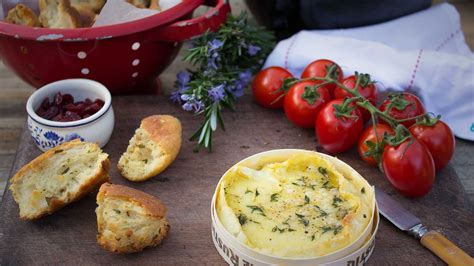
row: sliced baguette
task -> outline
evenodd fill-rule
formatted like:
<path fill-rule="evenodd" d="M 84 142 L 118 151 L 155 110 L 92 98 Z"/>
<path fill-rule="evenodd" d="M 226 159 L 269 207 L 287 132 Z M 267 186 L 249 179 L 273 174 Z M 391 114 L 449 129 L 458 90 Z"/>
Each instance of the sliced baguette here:
<path fill-rule="evenodd" d="M 97 242 L 105 249 L 112 252 L 121 253 L 128 253 L 140 251 L 147 247 L 156 246 L 165 238 L 170 228 L 169 224 L 166 217 L 166 208 L 159 199 L 148 194 L 135 189 L 120 185 L 116 185 L 108 183 L 104 183 L 101 187 L 97 196 L 97 202 L 98 206 L 96 210 L 98 229 Z"/>
<path fill-rule="evenodd" d="M 86 142 L 82 142 L 77 139 L 58 146 L 45 152 L 23 167 L 11 178 L 11 184 L 9 188 L 12 192 L 15 201 L 19 204 L 20 214 L 20 218 L 25 219 L 35 219 L 54 212 L 64 206 L 79 199 L 103 183 L 109 180 L 108 170 L 110 165 L 107 154 L 102 152 L 97 144 Z"/>
<path fill-rule="evenodd" d="M 134 135 L 130 141 L 126 151 L 121 157 L 117 166 L 122 175 L 130 181 L 143 181 L 157 175 L 163 171 L 174 161 L 178 154 L 181 146 L 181 138 L 182 130 L 180 121 L 175 117 L 168 115 L 153 115 L 142 120 L 140 127 L 136 130 Z"/>

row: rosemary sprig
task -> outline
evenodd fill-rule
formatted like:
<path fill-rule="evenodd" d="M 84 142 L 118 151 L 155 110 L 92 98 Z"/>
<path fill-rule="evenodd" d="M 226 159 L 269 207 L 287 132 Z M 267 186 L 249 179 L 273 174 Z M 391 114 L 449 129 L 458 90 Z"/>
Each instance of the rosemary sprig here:
<path fill-rule="evenodd" d="M 244 90 L 251 80 L 252 74 L 260 69 L 265 59 L 275 45 L 273 34 L 260 27 L 251 26 L 247 23 L 247 14 L 243 13 L 236 17 L 229 15 L 226 21 L 217 32 L 208 32 L 193 41 L 193 45 L 187 52 L 183 60 L 191 63 L 195 69 L 178 73 L 175 84 L 176 90 L 172 93 L 171 98 L 174 102 L 178 102 L 184 110 L 193 112 L 197 115 L 204 114 L 204 120 L 196 132 L 191 136 L 191 140 L 197 141 L 196 151 L 202 146 L 212 152 L 212 137 L 219 125 L 224 131 L 225 129 L 221 111 L 225 108 L 235 110 L 235 100 L 242 95 Z"/>

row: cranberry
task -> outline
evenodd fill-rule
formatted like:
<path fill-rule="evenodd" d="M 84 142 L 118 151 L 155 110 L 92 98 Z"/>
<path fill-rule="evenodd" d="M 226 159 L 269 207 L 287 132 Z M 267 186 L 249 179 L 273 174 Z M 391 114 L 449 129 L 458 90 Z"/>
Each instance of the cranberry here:
<path fill-rule="evenodd" d="M 43 118 L 55 121 L 63 121 L 61 122 L 74 121 L 79 120 L 90 116 L 94 114 L 100 110 L 104 105 L 104 101 L 100 99 L 96 99 L 93 101 L 89 98 L 87 98 L 83 101 L 79 101 L 74 104 L 74 97 L 70 94 L 61 94 L 61 91 L 55 94 L 52 102 L 50 102 L 49 98 L 45 98 L 42 102 L 40 106 L 36 111 L 39 116 Z"/>
<path fill-rule="evenodd" d="M 70 103 L 70 104 L 65 105 L 65 108 L 67 111 L 78 112 L 78 113 L 85 108 L 85 105 L 81 103 L 79 104 Z"/>
<path fill-rule="evenodd" d="M 42 117 L 49 120 L 50 119 L 57 115 L 59 111 L 59 109 L 58 107 L 53 105 L 53 106 L 50 107 L 44 112 Z"/>
<path fill-rule="evenodd" d="M 90 105 L 83 109 L 81 113 L 86 114 L 90 114 L 90 115 L 94 114 L 100 110 L 101 108 L 101 106 L 96 103 L 94 103 Z"/>
<path fill-rule="evenodd" d="M 80 115 L 74 112 L 68 111 L 66 111 L 64 117 L 63 121 L 74 121 L 82 119 Z"/>
<path fill-rule="evenodd" d="M 45 110 L 50 107 L 50 103 L 49 98 L 45 98 L 41 104 L 40 108 L 41 108 Z"/>
<path fill-rule="evenodd" d="M 104 102 L 104 101 L 100 99 L 97 99 L 93 102 L 99 105 L 101 107 L 103 107 L 105 103 Z"/>
<path fill-rule="evenodd" d="M 54 104 L 57 105 L 61 105 L 62 101 L 63 101 L 63 97 L 61 93 L 62 92 L 57 92 L 55 96 L 54 97 Z"/>
<path fill-rule="evenodd" d="M 57 115 L 50 120 L 57 121 L 62 121 L 63 119 L 63 115 L 61 114 L 59 114 Z"/>
<path fill-rule="evenodd" d="M 72 95 L 70 94 L 64 94 L 63 97 L 63 104 L 67 104 L 74 103 L 74 99 Z"/>

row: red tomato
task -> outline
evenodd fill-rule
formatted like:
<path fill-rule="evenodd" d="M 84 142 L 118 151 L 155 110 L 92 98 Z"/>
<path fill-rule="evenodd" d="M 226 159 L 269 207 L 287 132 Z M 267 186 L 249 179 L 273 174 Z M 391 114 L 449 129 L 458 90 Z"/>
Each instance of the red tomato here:
<path fill-rule="evenodd" d="M 387 125 L 379 123 L 375 125 L 375 132 L 373 125 L 368 126 L 363 132 L 358 142 L 357 148 L 360 158 L 370 165 L 377 165 L 377 160 L 372 156 L 367 156 L 366 153 L 370 151 L 370 147 L 368 146 L 368 142 L 375 144 L 377 140 L 381 141 L 385 132 L 392 134 L 394 133 L 391 127 Z M 379 159 L 383 153 L 383 147 L 379 147 L 382 149 L 379 151 L 374 151 L 380 153 L 374 156 L 380 156 Z"/>
<path fill-rule="evenodd" d="M 393 186 L 402 194 L 408 197 L 417 197 L 426 195 L 430 191 L 435 179 L 435 168 L 433 159 L 431 155 L 424 145 L 414 138 L 410 138 L 397 146 L 386 146 L 382 157 L 382 165 L 385 175 Z"/>
<path fill-rule="evenodd" d="M 341 83 L 343 79 L 343 73 L 341 68 L 334 62 L 330 60 L 324 59 L 319 59 L 321 60 L 316 60 L 311 63 L 304 69 L 302 73 L 301 78 L 324 77 L 326 76 L 329 69 L 332 65 L 336 65 L 336 70 L 333 77 L 337 79 Z M 335 90 L 336 85 L 334 84 L 328 84 L 323 87 L 326 87 L 331 94 L 332 95 L 334 88 Z M 319 84 L 323 82 L 324 81 L 315 81 Z"/>
<path fill-rule="evenodd" d="M 334 105 L 339 105 L 343 103 L 343 99 L 336 99 L 326 104 L 321 110 L 316 121 L 316 135 L 319 143 L 324 149 L 333 154 L 345 152 L 353 146 L 357 141 L 363 129 L 363 122 L 360 113 L 356 108 L 351 111 L 350 115 L 355 117 L 347 117 L 343 116 L 337 117 L 335 110 Z"/>
<path fill-rule="evenodd" d="M 281 67 L 274 66 L 265 69 L 259 72 L 255 77 L 252 83 L 252 88 L 254 97 L 257 102 L 261 105 L 267 108 L 277 109 L 283 107 L 284 97 L 281 96 L 285 93 L 283 91 L 277 92 L 282 85 L 284 79 L 293 77 L 291 73 L 285 69 Z M 275 100 L 280 97 L 281 97 L 278 101 L 275 102 Z"/>
<path fill-rule="evenodd" d="M 362 76 L 357 90 L 362 96 L 370 101 L 375 106 L 377 99 L 377 90 L 374 84 L 370 79 L 370 76 Z M 340 98 L 341 99 L 354 97 L 354 96 L 340 87 L 336 87 L 334 91 L 334 98 L 336 99 Z M 354 90 L 356 82 L 356 76 L 352 75 L 344 79 L 342 83 L 347 88 Z M 370 112 L 363 108 L 359 107 L 358 108 L 362 115 L 364 121 L 368 121 L 370 118 Z"/>
<path fill-rule="evenodd" d="M 285 97 L 284 104 L 284 110 L 288 119 L 296 125 L 303 128 L 313 128 L 317 115 L 324 104 L 330 101 L 331 97 L 327 89 L 323 87 L 321 87 L 316 90 L 314 87 L 317 83 L 313 81 L 303 81 L 292 86 Z"/>
<path fill-rule="evenodd" d="M 436 172 L 442 169 L 446 166 L 453 156 L 455 148 L 455 139 L 453 134 L 451 130 L 448 125 L 443 122 L 439 120 L 432 126 L 420 125 L 414 125 L 409 129 L 413 136 L 419 141 L 424 144 L 429 151 L 433 158 L 435 164 Z"/>
<path fill-rule="evenodd" d="M 401 94 L 394 94 L 387 99 L 383 102 L 379 109 L 384 112 L 392 101 L 394 105 L 393 105 L 388 114 L 392 117 L 396 119 L 404 119 L 414 117 L 425 113 L 425 109 L 420 99 L 416 96 L 410 93 L 404 92 Z M 416 122 L 415 120 L 410 120 L 400 123 L 408 128 Z M 384 123 L 386 121 L 380 121 Z M 401 95 L 403 97 L 398 97 Z"/>

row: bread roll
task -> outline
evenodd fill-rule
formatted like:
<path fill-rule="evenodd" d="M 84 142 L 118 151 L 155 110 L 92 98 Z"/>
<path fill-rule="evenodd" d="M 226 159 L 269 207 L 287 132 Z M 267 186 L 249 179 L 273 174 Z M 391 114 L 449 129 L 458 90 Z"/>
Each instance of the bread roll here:
<path fill-rule="evenodd" d="M 149 8 L 152 9 L 161 11 L 161 8 L 159 4 L 159 0 L 151 0 L 150 3 L 150 4 Z"/>
<path fill-rule="evenodd" d="M 69 0 L 39 0 L 39 4 L 40 14 L 39 19 L 43 27 L 50 28 L 77 28 L 81 27 L 80 16 L 77 10 L 71 6 Z"/>
<path fill-rule="evenodd" d="M 109 167 L 108 155 L 101 150 L 97 144 L 85 142 L 76 139 L 53 148 L 42 154 L 26 165 L 21 168 L 11 179 L 11 184 L 9 188 L 12 192 L 14 199 L 19 205 L 21 219 L 35 219 L 54 212 L 64 206 L 79 199 L 109 179 L 108 171 Z"/>
<path fill-rule="evenodd" d="M 125 0 L 129 3 L 133 5 L 138 8 L 148 8 L 150 4 L 150 0 Z"/>
<path fill-rule="evenodd" d="M 95 23 L 96 17 L 99 16 L 92 11 L 90 9 L 84 8 L 78 7 L 80 8 L 76 8 L 79 14 L 80 27 L 93 27 L 91 26 Z"/>
<path fill-rule="evenodd" d="M 17 4 L 16 6 L 8 11 L 8 14 L 4 21 L 14 24 L 34 27 L 40 27 L 41 25 L 35 13 L 28 7 L 22 4 Z"/>
<path fill-rule="evenodd" d="M 84 9 L 90 10 L 94 12 L 95 13 L 99 13 L 102 8 L 105 4 L 106 0 L 70 0 L 71 6 L 77 9 L 77 10 Z"/>
<path fill-rule="evenodd" d="M 123 253 L 127 253 L 140 251 L 147 247 L 156 246 L 165 238 L 170 228 L 169 224 L 166 217 L 166 207 L 161 203 L 159 199 L 141 191 L 124 186 L 105 183 L 101 187 L 97 197 L 97 202 L 98 206 L 96 210 L 98 229 L 97 242 L 105 249 L 112 252 Z"/>
<path fill-rule="evenodd" d="M 131 181 L 144 181 L 162 172 L 174 161 L 178 154 L 181 146 L 181 138 L 182 130 L 180 121 L 175 117 L 168 115 L 154 115 L 143 119 L 140 126 L 135 132 L 135 134 L 130 141 L 126 151 L 121 157 L 118 164 L 118 169 L 124 177 Z"/>

